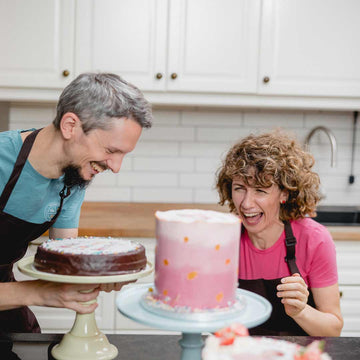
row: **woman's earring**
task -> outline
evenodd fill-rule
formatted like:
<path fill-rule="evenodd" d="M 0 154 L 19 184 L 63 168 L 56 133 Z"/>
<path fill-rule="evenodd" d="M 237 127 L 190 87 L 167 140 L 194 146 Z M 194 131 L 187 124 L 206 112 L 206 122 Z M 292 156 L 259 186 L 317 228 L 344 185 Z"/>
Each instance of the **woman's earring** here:
<path fill-rule="evenodd" d="M 285 204 L 286 202 L 287 201 L 283 200 L 282 199 L 281 204 Z"/>

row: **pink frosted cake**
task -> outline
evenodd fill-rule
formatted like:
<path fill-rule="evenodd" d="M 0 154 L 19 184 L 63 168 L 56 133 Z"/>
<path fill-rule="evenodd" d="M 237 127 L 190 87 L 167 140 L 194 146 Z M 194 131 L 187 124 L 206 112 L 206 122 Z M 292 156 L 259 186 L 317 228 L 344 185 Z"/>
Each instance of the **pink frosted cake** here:
<path fill-rule="evenodd" d="M 217 212 L 207 210 L 185 209 L 183 210 L 157 211 L 155 215 L 156 219 L 156 234 L 157 244 L 155 256 L 155 286 L 153 298 L 173 308 L 187 308 L 191 311 L 228 307 L 235 303 L 238 274 L 238 264 L 240 233 L 240 219 L 231 214 Z"/>

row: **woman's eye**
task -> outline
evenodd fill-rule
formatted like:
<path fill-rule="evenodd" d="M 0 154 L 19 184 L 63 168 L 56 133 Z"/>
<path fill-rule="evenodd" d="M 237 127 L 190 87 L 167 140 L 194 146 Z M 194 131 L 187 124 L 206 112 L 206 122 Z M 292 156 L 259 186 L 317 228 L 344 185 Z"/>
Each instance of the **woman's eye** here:
<path fill-rule="evenodd" d="M 106 149 L 106 153 L 111 154 L 113 153 L 113 151 L 109 149 Z"/>
<path fill-rule="evenodd" d="M 266 193 L 266 191 L 262 189 L 257 189 L 257 192 L 262 193 Z"/>

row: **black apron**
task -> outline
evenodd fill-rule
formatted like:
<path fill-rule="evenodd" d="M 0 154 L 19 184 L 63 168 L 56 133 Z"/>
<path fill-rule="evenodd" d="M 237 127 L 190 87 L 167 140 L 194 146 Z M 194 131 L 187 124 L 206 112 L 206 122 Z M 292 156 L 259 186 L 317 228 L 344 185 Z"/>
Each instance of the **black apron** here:
<path fill-rule="evenodd" d="M 3 211 L 25 164 L 35 139 L 38 133 L 42 129 L 38 129 L 27 136 L 18 155 L 11 175 L 0 197 L 0 238 L 5 250 L 0 252 L 0 282 L 11 282 L 16 281 L 13 272 L 13 264 L 25 255 L 29 242 L 39 237 L 52 226 L 60 213 L 64 200 L 70 193 L 70 189 L 64 186 L 60 194 L 60 205 L 54 217 L 49 221 L 39 224 L 31 223 L 15 217 Z M 0 331 L 7 332 L 41 332 L 39 325 L 32 311 L 27 307 L 21 307 L 15 309 L 0 311 Z M 26 206 L 26 204 L 18 204 L 21 206 Z"/>
<path fill-rule="evenodd" d="M 259 326 L 249 330 L 250 335 L 297 336 L 301 336 L 308 335 L 291 317 L 286 314 L 284 306 L 281 302 L 281 298 L 276 297 L 277 292 L 276 288 L 281 282 L 281 278 L 267 280 L 263 279 L 247 280 L 239 279 L 239 288 L 240 288 L 254 292 L 266 298 L 272 304 L 272 312 L 269 319 L 264 323 Z M 295 250 L 296 240 L 293 234 L 291 226 L 289 222 L 284 222 L 285 231 L 286 256 L 284 260 L 288 266 L 291 274 L 297 273 L 301 274 L 296 264 Z M 311 291 L 309 288 L 309 293 L 308 304 L 313 307 L 315 307 L 313 296 Z"/>

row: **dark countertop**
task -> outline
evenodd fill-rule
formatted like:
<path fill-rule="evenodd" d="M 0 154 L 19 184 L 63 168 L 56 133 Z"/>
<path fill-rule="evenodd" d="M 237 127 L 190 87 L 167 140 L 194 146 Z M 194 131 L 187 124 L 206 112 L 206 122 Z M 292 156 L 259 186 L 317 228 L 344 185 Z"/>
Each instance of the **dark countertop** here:
<path fill-rule="evenodd" d="M 178 343 L 181 337 L 180 335 L 107 335 L 109 342 L 117 347 L 119 351 L 116 360 L 173 360 L 180 359 L 181 353 L 181 349 Z M 0 338 L 0 358 L 6 360 L 16 359 L 27 360 L 52 360 L 53 358 L 48 356 L 53 345 L 59 342 L 63 335 L 61 334 L 10 334 L 8 339 Z M 305 345 L 317 339 L 324 339 L 326 343 L 325 350 L 332 358 L 332 360 L 356 360 L 360 359 L 360 337 L 308 337 L 304 336 L 290 337 L 273 337 L 275 338 L 295 342 L 301 345 Z M 5 353 L 6 349 L 11 349 L 11 340 L 13 343 L 12 351 L 18 355 L 11 357 L 11 352 Z"/>

